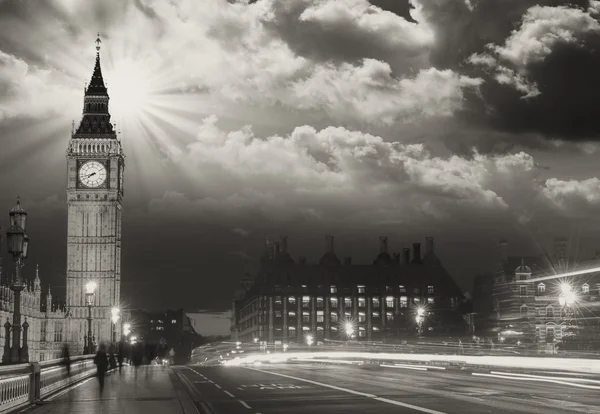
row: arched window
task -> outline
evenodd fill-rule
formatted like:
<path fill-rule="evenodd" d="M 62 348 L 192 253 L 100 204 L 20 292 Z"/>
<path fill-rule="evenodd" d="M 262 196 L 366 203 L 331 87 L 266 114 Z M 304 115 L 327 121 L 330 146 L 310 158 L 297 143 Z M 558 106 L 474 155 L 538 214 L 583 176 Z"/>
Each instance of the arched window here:
<path fill-rule="evenodd" d="M 589 285 L 586 283 L 582 285 L 582 293 L 587 294 L 589 294 Z"/>
<path fill-rule="evenodd" d="M 520 314 L 521 318 L 527 317 L 528 309 L 527 304 L 526 306 L 525 304 L 520 307 Z"/>
<path fill-rule="evenodd" d="M 554 310 L 552 306 L 548 306 L 546 309 L 546 313 L 548 318 L 553 318 L 554 316 Z"/>

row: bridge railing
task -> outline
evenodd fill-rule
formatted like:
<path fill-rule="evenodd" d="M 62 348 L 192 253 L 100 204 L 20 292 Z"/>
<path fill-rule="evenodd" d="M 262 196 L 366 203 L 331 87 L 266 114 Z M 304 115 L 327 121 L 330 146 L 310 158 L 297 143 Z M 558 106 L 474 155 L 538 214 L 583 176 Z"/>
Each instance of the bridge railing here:
<path fill-rule="evenodd" d="M 13 365 L 0 366 L 0 413 L 5 413 L 34 404 L 41 399 L 61 389 L 95 374 L 96 370 L 93 360 L 93 354 L 71 357 L 70 376 L 62 359 L 58 359 L 46 361 Z"/>

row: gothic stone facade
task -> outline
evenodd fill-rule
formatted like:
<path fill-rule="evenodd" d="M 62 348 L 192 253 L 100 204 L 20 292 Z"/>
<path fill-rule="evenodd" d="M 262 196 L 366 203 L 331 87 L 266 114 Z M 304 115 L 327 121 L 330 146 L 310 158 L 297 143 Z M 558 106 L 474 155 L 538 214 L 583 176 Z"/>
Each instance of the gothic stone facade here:
<path fill-rule="evenodd" d="M 92 332 L 97 342 L 110 341 L 112 333 L 111 308 L 120 304 L 121 260 L 121 223 L 123 188 L 124 156 L 121 143 L 110 121 L 109 96 L 102 76 L 99 47 L 91 81 L 85 92 L 83 114 L 79 127 L 73 131 L 67 150 L 67 172 L 68 237 L 67 246 L 66 301 L 72 317 L 71 335 L 76 344 L 75 349 L 81 352 L 84 346 L 84 337 L 88 332 L 87 323 L 88 310 L 86 305 L 85 284 L 94 280 L 97 284 L 92 311 Z M 116 331 L 118 341 L 120 336 L 120 330 Z"/>

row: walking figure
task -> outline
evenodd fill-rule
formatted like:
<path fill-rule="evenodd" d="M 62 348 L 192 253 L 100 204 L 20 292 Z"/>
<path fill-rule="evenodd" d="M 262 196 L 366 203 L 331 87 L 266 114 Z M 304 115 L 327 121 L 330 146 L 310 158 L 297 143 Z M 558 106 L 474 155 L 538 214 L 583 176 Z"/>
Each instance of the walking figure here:
<path fill-rule="evenodd" d="M 67 372 L 67 376 L 71 377 L 70 376 L 71 374 L 70 367 L 71 369 L 71 364 L 69 348 L 68 344 L 64 344 L 62 350 L 63 365 L 65 366 Z"/>
<path fill-rule="evenodd" d="M 100 392 L 102 393 L 104 388 L 104 384 L 106 372 L 108 368 L 109 363 L 106 352 L 106 346 L 103 344 L 101 344 L 97 353 L 94 358 L 94 362 L 97 367 L 97 374 L 99 382 L 100 388 Z"/>

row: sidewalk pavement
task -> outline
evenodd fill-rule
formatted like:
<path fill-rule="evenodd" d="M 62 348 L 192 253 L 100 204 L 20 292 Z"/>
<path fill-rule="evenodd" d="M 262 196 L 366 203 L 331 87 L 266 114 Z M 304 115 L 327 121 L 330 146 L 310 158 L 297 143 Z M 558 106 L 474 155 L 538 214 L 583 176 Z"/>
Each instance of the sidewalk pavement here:
<path fill-rule="evenodd" d="M 143 366 L 138 368 L 137 375 L 134 367 L 123 367 L 122 373 L 112 372 L 106 376 L 104 392 L 100 394 L 98 378 L 93 377 L 78 384 L 68 390 L 42 402 L 36 407 L 27 411 L 36 414 L 72 414 L 76 413 L 95 414 L 106 413 L 149 414 L 160 413 L 169 414 L 173 413 L 198 414 L 198 410 L 178 379 L 170 368 L 162 366 Z"/>

